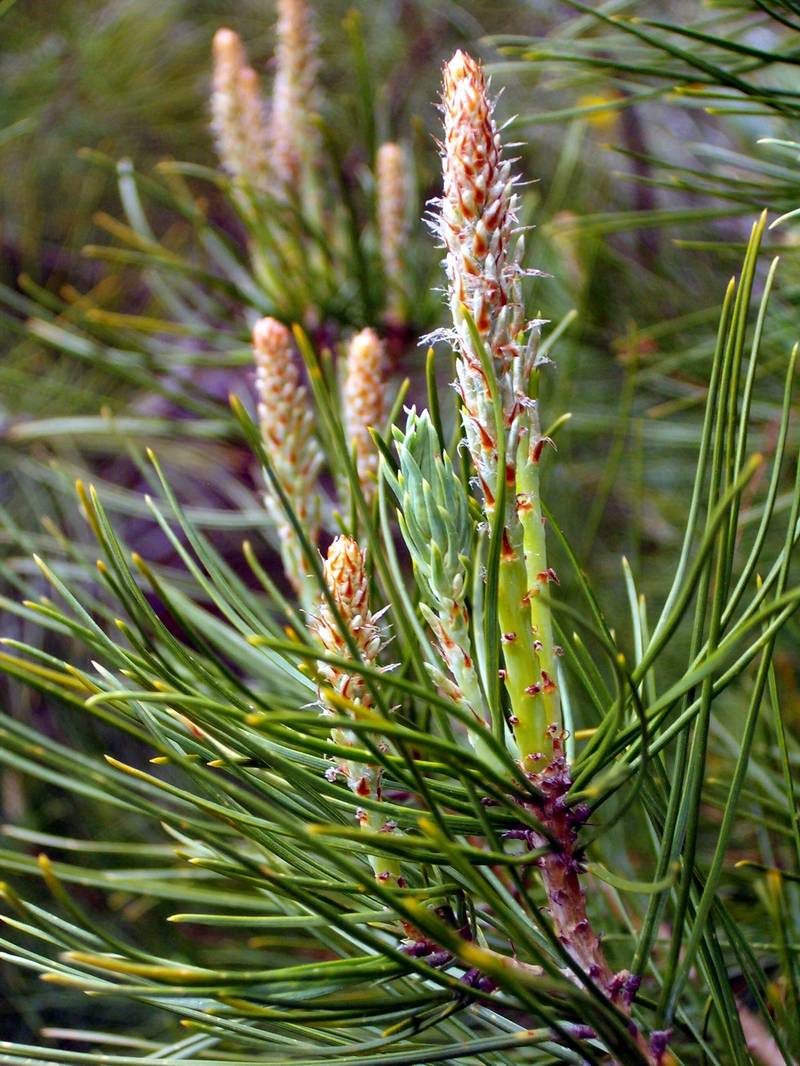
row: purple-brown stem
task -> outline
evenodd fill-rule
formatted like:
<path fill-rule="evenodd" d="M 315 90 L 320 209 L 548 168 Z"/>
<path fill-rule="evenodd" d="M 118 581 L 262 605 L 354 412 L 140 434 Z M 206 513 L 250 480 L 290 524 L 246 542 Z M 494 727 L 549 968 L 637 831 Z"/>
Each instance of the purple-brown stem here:
<path fill-rule="evenodd" d="M 590 813 L 584 805 L 569 805 L 567 797 L 572 781 L 564 749 L 564 733 L 551 726 L 552 756 L 540 758 L 548 763 L 540 770 L 532 770 L 529 775 L 541 798 L 529 806 L 549 835 L 532 831 L 525 831 L 531 847 L 549 849 L 537 861 L 548 900 L 548 909 L 555 933 L 571 958 L 606 997 L 626 1015 L 630 1016 L 632 1003 L 641 979 L 626 970 L 614 972 L 606 959 L 600 938 L 593 929 L 587 913 L 585 893 L 580 878 L 584 869 L 577 855 L 579 830 Z M 666 1045 L 664 1034 L 654 1034 L 652 1043 L 631 1023 L 631 1034 L 647 1062 L 657 1066 L 662 1062 Z"/>

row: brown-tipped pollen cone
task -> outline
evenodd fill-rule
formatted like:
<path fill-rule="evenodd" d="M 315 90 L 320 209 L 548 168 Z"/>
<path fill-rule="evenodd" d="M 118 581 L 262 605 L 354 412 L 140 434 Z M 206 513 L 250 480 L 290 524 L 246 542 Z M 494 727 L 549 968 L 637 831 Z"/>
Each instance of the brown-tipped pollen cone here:
<path fill-rule="evenodd" d="M 386 142 L 379 147 L 376 163 L 377 213 L 381 257 L 386 291 L 386 315 L 388 320 L 395 323 L 402 323 L 405 312 L 406 289 L 405 268 L 405 247 L 409 237 L 409 215 L 408 206 L 410 182 L 406 153 L 401 145 L 393 142 Z"/>
<path fill-rule="evenodd" d="M 275 73 L 271 117 L 272 163 L 278 179 L 290 190 L 318 158 L 320 138 L 315 116 L 319 110 L 319 97 L 317 82 L 319 41 L 315 30 L 311 7 L 307 0 L 277 0 L 278 19 L 276 28 Z"/>
<path fill-rule="evenodd" d="M 314 412 L 294 355 L 290 332 L 284 324 L 272 317 L 264 317 L 255 324 L 252 335 L 258 400 L 258 414 L 264 446 L 277 479 L 309 541 L 314 545 L 319 535 L 319 499 L 316 489 L 317 478 L 322 461 L 322 454 L 314 432 Z M 275 489 L 268 480 L 265 500 L 279 533 L 280 547 L 288 577 L 299 594 L 308 590 L 308 568 L 296 535 Z"/>
<path fill-rule="evenodd" d="M 445 130 L 443 158 L 444 195 L 442 201 L 440 234 L 447 250 L 446 264 L 454 322 L 458 329 L 463 322 L 462 305 L 466 305 L 488 346 L 503 370 L 514 355 L 513 340 L 522 327 L 522 312 L 517 283 L 520 269 L 511 257 L 512 230 L 516 222 L 517 199 L 511 162 L 503 159 L 501 138 L 494 117 L 494 105 L 489 96 L 482 67 L 466 53 L 458 50 L 444 69 L 442 106 Z M 472 348 L 467 332 L 460 330 L 465 347 Z"/>
<path fill-rule="evenodd" d="M 375 667 L 384 641 L 380 619 L 383 611 L 372 613 L 369 603 L 369 584 L 364 554 L 356 541 L 349 536 L 338 536 L 330 544 L 323 565 L 325 583 L 338 613 L 339 619 L 324 596 L 319 600 L 316 613 L 311 616 L 310 630 L 327 653 L 340 659 L 352 658 L 354 650 L 364 665 Z M 358 706 L 368 708 L 374 706 L 370 687 L 362 675 L 348 672 L 343 666 L 318 661 L 318 671 L 323 683 L 319 687 L 319 702 L 326 717 L 345 715 L 355 722 L 359 716 Z M 331 781 L 342 775 L 351 790 L 363 800 L 381 798 L 382 769 L 378 765 L 355 761 L 339 755 L 325 775 Z M 338 748 L 363 748 L 364 736 L 340 723 L 331 730 L 331 738 Z M 356 816 L 362 828 L 373 832 L 392 831 L 382 812 L 359 807 Z M 385 857 L 369 856 L 375 874 L 381 881 L 398 878 L 400 871 L 397 863 Z M 377 746 L 385 752 L 388 746 L 384 738 L 373 736 Z M 343 708 L 332 696 L 332 691 L 348 702 Z M 348 633 L 352 641 L 347 641 L 341 627 Z"/>
<path fill-rule="evenodd" d="M 213 76 L 211 101 L 212 123 L 219 159 L 225 169 L 235 176 L 239 174 L 245 164 L 245 148 L 238 87 L 240 74 L 247 64 L 247 57 L 241 39 L 234 31 L 224 27 L 217 30 L 213 39 Z"/>
<path fill-rule="evenodd" d="M 442 102 L 444 120 L 443 165 L 443 194 L 432 220 L 446 250 L 445 265 L 453 329 L 444 334 L 457 348 L 457 387 L 462 397 L 466 437 L 489 512 L 492 508 L 497 476 L 497 442 L 494 416 L 479 351 L 464 314 L 467 310 L 492 361 L 500 390 L 507 438 L 508 475 L 513 474 L 515 451 L 524 420 L 519 417 L 526 400 L 527 386 L 535 358 L 535 344 L 522 342 L 526 327 L 520 292 L 522 242 L 515 242 L 517 199 L 511 161 L 505 159 L 483 69 L 471 56 L 459 50 L 444 67 Z"/>
<path fill-rule="evenodd" d="M 369 665 L 375 662 L 382 646 L 382 631 L 379 622 L 380 615 L 371 613 L 369 605 L 369 586 L 364 554 L 356 541 L 351 537 L 339 535 L 330 543 L 323 565 L 325 581 L 344 625 L 347 629 L 362 660 Z M 313 621 L 313 628 L 320 642 L 329 653 L 342 657 L 350 657 L 351 653 L 340 630 L 339 623 L 326 600 L 322 599 Z M 369 702 L 367 688 L 361 676 L 345 674 L 340 668 L 321 663 L 320 671 L 333 688 L 350 700 L 361 703 Z"/>
<path fill-rule="evenodd" d="M 379 460 L 378 452 L 369 432 L 370 428 L 381 430 L 388 414 L 387 385 L 389 367 L 384 343 L 373 329 L 365 328 L 351 338 L 348 346 L 342 399 L 346 434 L 349 446 L 354 450 L 358 475 L 366 499 L 370 503 L 376 491 Z"/>
<path fill-rule="evenodd" d="M 219 159 L 226 171 L 234 177 L 243 178 L 261 192 L 268 187 L 269 167 L 267 131 L 264 107 L 259 80 L 255 71 L 249 66 L 245 48 L 238 34 L 227 28 L 220 28 L 215 34 L 213 41 L 213 57 L 214 63 L 211 102 L 212 124 Z"/>

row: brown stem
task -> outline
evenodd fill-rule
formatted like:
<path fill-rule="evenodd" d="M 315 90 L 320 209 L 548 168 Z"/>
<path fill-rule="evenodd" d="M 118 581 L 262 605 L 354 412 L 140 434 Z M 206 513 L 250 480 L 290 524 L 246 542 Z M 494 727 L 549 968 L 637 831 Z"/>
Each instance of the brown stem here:
<path fill-rule="evenodd" d="M 567 799 L 571 778 L 563 747 L 563 734 L 554 727 L 551 731 L 553 749 L 552 756 L 542 770 L 534 771 L 530 775 L 542 798 L 534 805 L 534 812 L 550 835 L 531 833 L 531 841 L 534 847 L 550 849 L 538 861 L 548 900 L 548 908 L 555 932 L 568 954 L 605 996 L 629 1018 L 632 1002 L 639 985 L 639 978 L 626 970 L 615 973 L 607 962 L 599 936 L 594 931 L 587 914 L 585 893 L 580 878 L 583 867 L 576 855 L 578 832 L 589 811 L 581 805 L 569 806 Z M 631 1033 L 645 1060 L 653 1066 L 659 1066 L 662 1057 L 661 1050 L 652 1047 L 643 1034 L 631 1022 Z"/>

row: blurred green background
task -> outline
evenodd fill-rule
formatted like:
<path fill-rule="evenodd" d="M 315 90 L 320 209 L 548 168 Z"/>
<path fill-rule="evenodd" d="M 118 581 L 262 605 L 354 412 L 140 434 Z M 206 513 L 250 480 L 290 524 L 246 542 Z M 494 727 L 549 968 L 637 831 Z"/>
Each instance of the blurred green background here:
<path fill-rule="evenodd" d="M 116 207 L 111 181 L 77 158 L 81 147 L 97 148 L 115 158 L 130 156 L 143 171 L 165 157 L 209 163 L 213 161 L 207 102 L 210 73 L 210 44 L 215 29 L 226 24 L 241 34 L 256 65 L 266 74 L 272 52 L 274 14 L 269 0 L 164 0 L 156 5 L 143 0 L 7 0 L 0 7 L 2 26 L 0 133 L 3 277 L 11 283 L 22 270 L 43 281 L 76 277 L 73 258 L 91 232 L 93 211 Z M 471 43 L 488 33 L 520 31 L 523 5 L 511 2 L 450 4 L 395 0 L 378 3 L 329 0 L 318 6 L 325 82 L 336 95 L 355 91 L 344 19 L 353 9 L 361 11 L 367 25 L 371 60 L 381 75 L 382 105 L 388 120 L 428 111 L 437 91 L 439 65 L 457 43 Z"/>

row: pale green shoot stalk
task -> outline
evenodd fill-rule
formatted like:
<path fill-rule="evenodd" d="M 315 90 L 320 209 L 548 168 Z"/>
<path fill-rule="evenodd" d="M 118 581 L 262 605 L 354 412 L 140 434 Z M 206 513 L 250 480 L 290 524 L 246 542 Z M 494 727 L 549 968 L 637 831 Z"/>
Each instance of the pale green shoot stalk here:
<path fill-rule="evenodd" d="M 540 678 L 536 709 L 534 713 L 533 742 L 544 735 L 550 726 L 558 726 L 562 720 L 557 680 L 557 649 L 554 643 L 551 606 L 548 597 L 548 586 L 557 581 L 555 571 L 548 566 L 546 546 L 546 526 L 541 504 L 540 463 L 543 449 L 548 442 L 541 434 L 537 400 L 535 395 L 527 413 L 528 429 L 527 439 L 521 442 L 517 462 L 517 510 L 522 527 L 527 588 L 534 645 L 540 667 Z M 532 391 L 537 390 L 537 372 L 533 372 Z M 523 747 L 523 758 L 533 750 Z"/>

